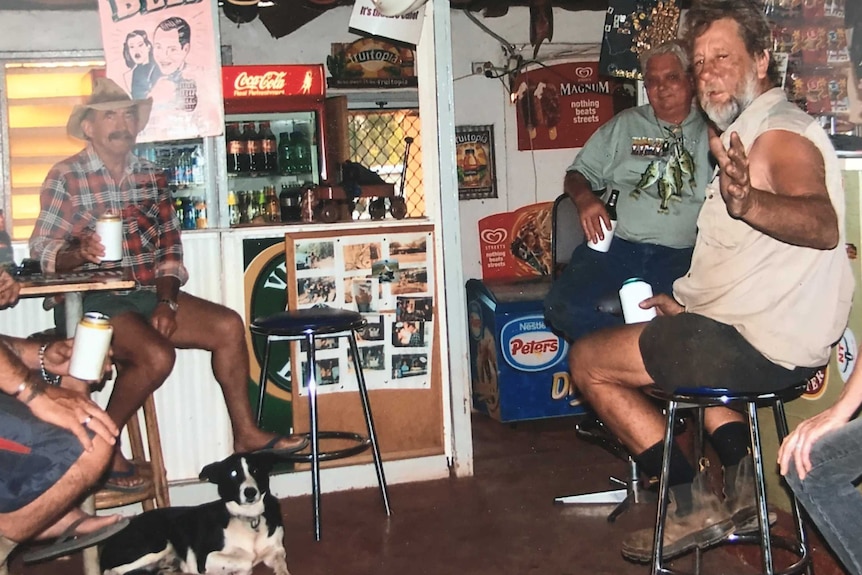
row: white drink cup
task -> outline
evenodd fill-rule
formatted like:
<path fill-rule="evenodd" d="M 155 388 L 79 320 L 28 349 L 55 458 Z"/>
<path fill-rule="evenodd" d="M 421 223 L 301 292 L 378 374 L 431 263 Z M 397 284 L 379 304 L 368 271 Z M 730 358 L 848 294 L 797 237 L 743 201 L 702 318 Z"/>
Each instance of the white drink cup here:
<path fill-rule="evenodd" d="M 109 350 L 113 332 L 108 316 L 97 312 L 87 312 L 79 323 L 75 333 L 69 371 L 72 376 L 85 381 L 98 381 L 102 379 L 104 373 L 103 366 Z"/>
<path fill-rule="evenodd" d="M 657 314 L 655 308 L 643 309 L 638 306 L 641 302 L 653 296 L 652 288 L 648 283 L 639 278 L 630 278 L 624 282 L 619 292 L 621 305 L 624 319 L 626 324 L 647 322 L 654 318 Z"/>
<path fill-rule="evenodd" d="M 121 218 L 117 215 L 111 214 L 105 214 L 98 219 L 96 225 L 96 232 L 100 237 L 106 253 L 101 257 L 101 261 L 121 261 L 123 257 L 123 226 Z"/>
<path fill-rule="evenodd" d="M 587 243 L 588 247 L 599 252 L 607 252 L 609 249 L 613 238 L 616 225 L 616 221 L 611 219 L 611 227 L 609 230 L 602 219 L 600 219 L 600 224 L 602 228 L 604 236 L 604 239 L 600 239 L 597 243 L 591 240 Z"/>

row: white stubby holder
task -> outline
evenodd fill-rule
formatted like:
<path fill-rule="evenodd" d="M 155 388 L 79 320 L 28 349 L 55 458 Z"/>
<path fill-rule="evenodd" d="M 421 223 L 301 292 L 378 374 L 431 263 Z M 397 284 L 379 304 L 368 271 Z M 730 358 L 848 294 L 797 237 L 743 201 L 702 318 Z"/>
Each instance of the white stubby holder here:
<path fill-rule="evenodd" d="M 656 308 L 643 309 L 638 306 L 641 302 L 653 296 L 652 286 L 640 278 L 631 278 L 624 281 L 619 293 L 623 316 L 626 324 L 645 322 L 652 320 L 656 315 Z"/>
<path fill-rule="evenodd" d="M 121 261 L 123 257 L 123 224 L 120 216 L 113 214 L 105 214 L 98 219 L 96 225 L 96 232 L 100 237 L 106 253 L 101 257 L 101 261 Z"/>
<path fill-rule="evenodd" d="M 604 239 L 594 242 L 591 240 L 587 242 L 588 247 L 596 251 L 604 253 L 608 251 L 612 242 L 616 225 L 616 221 L 611 219 L 611 228 L 608 229 L 603 219 L 600 219 L 600 224 L 603 231 Z"/>
<path fill-rule="evenodd" d="M 85 381 L 98 381 L 102 379 L 104 372 L 103 368 L 111 343 L 113 332 L 109 317 L 98 312 L 86 312 L 78 325 L 75 333 L 69 371 L 72 376 Z"/>

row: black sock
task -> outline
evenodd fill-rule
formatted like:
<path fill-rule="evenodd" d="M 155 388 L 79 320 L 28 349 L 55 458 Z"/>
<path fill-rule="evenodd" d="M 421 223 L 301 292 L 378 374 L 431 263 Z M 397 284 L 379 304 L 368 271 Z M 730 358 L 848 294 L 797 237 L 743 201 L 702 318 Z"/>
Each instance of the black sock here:
<path fill-rule="evenodd" d="M 685 483 L 691 483 L 696 475 L 693 468 L 677 444 L 673 441 L 671 452 L 669 486 L 673 487 Z M 641 471 L 651 478 L 659 478 L 661 471 L 663 452 L 663 442 L 659 442 L 637 455 L 633 456 Z"/>
<path fill-rule="evenodd" d="M 668 480 L 669 490 L 677 506 L 677 514 L 682 515 L 688 514 L 692 507 L 692 491 L 691 487 L 695 476 L 695 471 L 675 441 L 671 444 L 670 471 Z M 633 457 L 641 470 L 650 477 L 659 477 L 661 472 L 662 459 L 664 451 L 662 441 L 650 447 L 640 454 Z"/>
<path fill-rule="evenodd" d="M 750 453 L 750 431 L 747 423 L 743 422 L 732 422 L 721 426 L 712 433 L 710 437 L 710 441 L 715 449 L 722 465 L 726 468 L 738 465 L 741 460 Z"/>

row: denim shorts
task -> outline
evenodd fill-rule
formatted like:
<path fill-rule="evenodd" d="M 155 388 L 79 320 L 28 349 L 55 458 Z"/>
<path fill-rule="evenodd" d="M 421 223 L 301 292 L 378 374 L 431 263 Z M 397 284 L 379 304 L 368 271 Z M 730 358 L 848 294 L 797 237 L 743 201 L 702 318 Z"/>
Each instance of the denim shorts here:
<path fill-rule="evenodd" d="M 0 393 L 0 513 L 8 513 L 21 508 L 32 502 L 57 482 L 82 455 L 83 447 L 78 439 L 69 431 L 45 422 L 33 415 L 27 406 L 11 396 Z"/>
<path fill-rule="evenodd" d="M 770 361 L 756 349 L 733 327 L 698 314 L 682 313 L 674 316 L 660 316 L 653 319 L 642 332 L 639 341 L 640 351 L 647 371 L 658 387 L 668 391 L 684 388 L 704 387 L 739 391 L 772 392 L 787 388 L 806 380 L 817 371 L 819 367 L 797 367 L 791 370 Z"/>

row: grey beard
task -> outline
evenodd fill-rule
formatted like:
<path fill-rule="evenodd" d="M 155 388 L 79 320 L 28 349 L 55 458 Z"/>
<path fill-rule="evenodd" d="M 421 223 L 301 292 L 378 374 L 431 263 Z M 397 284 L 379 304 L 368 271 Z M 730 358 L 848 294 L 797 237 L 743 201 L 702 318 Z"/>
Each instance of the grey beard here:
<path fill-rule="evenodd" d="M 702 104 L 703 109 L 712 122 L 722 131 L 726 131 L 729 127 L 740 115 L 744 109 L 737 98 L 733 98 L 725 104 L 715 106 L 707 104 L 705 105 Z"/>

